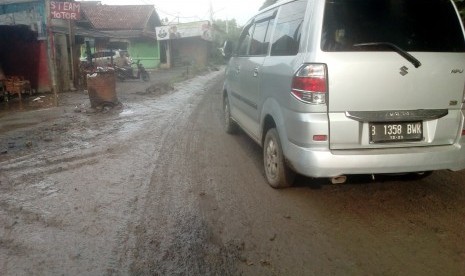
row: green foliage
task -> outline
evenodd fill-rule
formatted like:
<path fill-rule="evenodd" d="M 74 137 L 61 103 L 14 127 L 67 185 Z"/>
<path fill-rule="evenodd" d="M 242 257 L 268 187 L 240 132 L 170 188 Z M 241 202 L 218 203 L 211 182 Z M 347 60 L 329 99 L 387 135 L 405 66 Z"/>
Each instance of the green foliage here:
<path fill-rule="evenodd" d="M 216 64 L 224 64 L 224 59 L 221 54 L 220 48 L 222 48 L 226 39 L 233 42 L 237 42 L 239 38 L 242 27 L 238 25 L 235 19 L 225 20 L 218 19 L 220 20 L 214 20 L 213 25 L 214 33 L 214 37 L 210 54 L 212 62 Z"/>
<path fill-rule="evenodd" d="M 221 19 L 217 20 L 214 20 L 213 25 L 215 32 L 215 40 L 217 40 L 221 43 L 225 41 L 226 40 L 234 40 L 238 39 L 242 28 L 238 25 L 235 19 L 226 20 L 222 20 Z"/>

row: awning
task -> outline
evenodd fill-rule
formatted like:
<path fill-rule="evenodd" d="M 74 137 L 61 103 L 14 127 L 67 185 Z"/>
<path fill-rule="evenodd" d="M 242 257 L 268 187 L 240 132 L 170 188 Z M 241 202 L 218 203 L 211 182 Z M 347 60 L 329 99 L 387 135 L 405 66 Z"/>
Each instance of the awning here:
<path fill-rule="evenodd" d="M 85 37 L 98 38 L 106 38 L 125 39 L 145 37 L 156 39 L 156 34 L 153 32 L 145 32 L 136 30 L 124 31 L 126 30 L 120 31 L 122 30 L 114 31 L 100 31 L 81 28 L 76 26 L 74 31 L 76 36 L 77 35 Z M 55 33 L 69 34 L 69 28 L 65 27 L 57 26 L 52 26 L 51 30 Z"/>
<path fill-rule="evenodd" d="M 85 29 L 79 27 L 75 27 L 74 32 L 75 35 L 86 37 L 99 38 L 107 38 L 112 37 L 107 34 L 102 32 L 93 30 Z M 50 30 L 54 33 L 69 34 L 69 29 L 68 27 L 56 26 L 52 26 Z"/>

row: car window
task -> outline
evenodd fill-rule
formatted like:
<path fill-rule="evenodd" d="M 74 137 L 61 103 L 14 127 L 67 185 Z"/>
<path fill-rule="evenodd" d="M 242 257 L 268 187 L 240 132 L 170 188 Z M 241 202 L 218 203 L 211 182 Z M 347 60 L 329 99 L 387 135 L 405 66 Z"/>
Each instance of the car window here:
<path fill-rule="evenodd" d="M 255 22 L 252 37 L 250 43 L 249 55 L 266 55 L 268 52 L 270 37 L 274 23 L 274 18 L 276 14 L 276 9 L 265 12 L 257 16 L 254 21 Z"/>
<path fill-rule="evenodd" d="M 254 32 L 251 39 L 250 46 L 249 55 L 265 55 L 267 52 L 267 48 L 265 42 L 265 37 L 267 32 L 269 21 L 263 21 L 256 24 L 255 25 Z"/>
<path fill-rule="evenodd" d="M 241 34 L 237 50 L 237 55 L 242 56 L 248 55 L 247 54 L 247 52 L 250 41 L 251 35 L 252 24 L 250 24 L 245 27 L 244 28 Z"/>
<path fill-rule="evenodd" d="M 271 48 L 271 56 L 285 56 L 296 55 L 299 49 L 301 34 L 301 30 L 306 8 L 307 1 L 303 0 L 292 2 L 282 6 L 278 16 L 274 34 L 273 35 L 273 40 Z"/>
<path fill-rule="evenodd" d="M 265 38 L 264 43 L 264 47 L 267 54 L 268 52 L 268 51 L 270 43 L 271 36 L 275 21 L 275 18 L 271 18 L 268 23 L 268 27 Z"/>
<path fill-rule="evenodd" d="M 326 51 L 372 51 L 389 50 L 384 47 L 359 47 L 354 45 L 358 44 L 378 42 L 391 43 L 407 51 L 446 52 L 465 52 L 465 44 L 463 34 L 456 12 L 450 0 L 380 0 L 376 1 L 356 0 L 332 0 L 326 2 L 321 43 L 321 50 Z"/>

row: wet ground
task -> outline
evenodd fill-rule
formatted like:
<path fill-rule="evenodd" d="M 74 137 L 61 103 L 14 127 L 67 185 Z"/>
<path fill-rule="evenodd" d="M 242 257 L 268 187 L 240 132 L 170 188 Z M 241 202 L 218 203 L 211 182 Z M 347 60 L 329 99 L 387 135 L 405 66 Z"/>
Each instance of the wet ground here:
<path fill-rule="evenodd" d="M 182 75 L 172 75 L 163 81 L 153 78 L 152 83 L 132 82 L 118 83 L 116 90 L 123 107 L 96 111 L 88 109 L 88 96 L 82 92 L 68 93 L 60 97 L 61 105 L 46 109 L 0 113 L 0 275 L 465 275 L 465 172 L 441 171 L 422 179 L 380 176 L 374 180 L 369 176 L 352 176 L 344 186 L 328 185 L 328 181 L 298 177 L 296 187 L 284 190 L 270 189 L 264 178 L 260 148 L 243 133 L 231 136 L 224 133 L 221 126 L 221 90 L 223 71 L 212 71 L 186 81 L 175 83 L 171 79 L 182 80 Z"/>

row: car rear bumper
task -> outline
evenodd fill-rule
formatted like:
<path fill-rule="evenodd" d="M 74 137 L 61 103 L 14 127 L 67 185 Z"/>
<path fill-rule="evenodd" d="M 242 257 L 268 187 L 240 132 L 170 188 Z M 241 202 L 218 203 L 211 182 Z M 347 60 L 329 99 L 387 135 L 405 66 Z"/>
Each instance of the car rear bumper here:
<path fill-rule="evenodd" d="M 305 148 L 290 143 L 286 156 L 289 165 L 297 172 L 304 175 L 312 177 L 331 177 L 348 174 L 400 173 L 408 172 L 427 171 L 447 169 L 454 171 L 465 169 L 465 144 L 458 144 L 442 146 L 386 149 L 346 150 L 328 150 Z"/>

